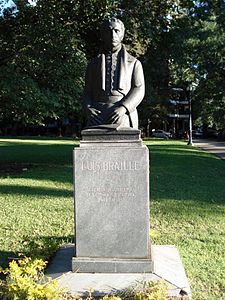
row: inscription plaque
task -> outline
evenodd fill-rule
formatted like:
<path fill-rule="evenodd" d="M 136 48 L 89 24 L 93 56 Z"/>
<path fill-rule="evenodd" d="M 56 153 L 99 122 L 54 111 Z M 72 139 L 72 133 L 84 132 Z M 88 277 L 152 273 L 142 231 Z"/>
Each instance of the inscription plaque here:
<path fill-rule="evenodd" d="M 74 176 L 75 180 L 75 226 L 76 256 L 73 260 L 73 271 L 90 272 L 117 272 L 119 268 L 123 272 L 140 272 L 151 271 L 150 260 L 151 260 L 150 243 L 149 200 L 149 156 L 147 147 L 143 145 L 133 145 L 133 147 L 125 146 L 121 144 L 116 147 L 110 146 L 104 147 L 96 146 L 75 148 L 74 153 L 75 172 Z M 119 261 L 119 266 L 109 267 L 114 262 Z M 121 267 L 121 263 L 127 265 Z M 145 266 L 141 267 L 144 261 Z"/>
<path fill-rule="evenodd" d="M 100 161 L 96 160 L 98 161 L 82 161 L 81 170 L 83 171 L 87 170 L 96 172 L 97 171 L 117 171 L 115 170 L 122 171 L 135 171 L 139 169 L 140 167 L 139 162 L 135 161 L 126 161 L 128 160 L 120 161 Z"/>

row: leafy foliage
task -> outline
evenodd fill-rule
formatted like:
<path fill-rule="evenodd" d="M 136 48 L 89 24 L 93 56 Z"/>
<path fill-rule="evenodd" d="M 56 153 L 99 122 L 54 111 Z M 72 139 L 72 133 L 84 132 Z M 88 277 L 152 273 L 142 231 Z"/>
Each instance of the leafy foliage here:
<path fill-rule="evenodd" d="M 84 81 L 84 76 L 87 60 L 96 55 L 100 46 L 99 31 L 99 25 L 105 17 L 114 15 L 122 19 L 125 24 L 126 30 L 125 43 L 131 53 L 139 58 L 143 63 L 146 81 L 146 96 L 140 107 L 140 117 L 143 125 L 147 123 L 149 119 L 156 124 L 163 122 L 166 115 L 166 107 L 163 102 L 169 97 L 169 87 L 174 86 L 180 86 L 186 81 L 196 83 L 197 87 L 193 95 L 194 117 L 199 125 L 214 126 L 218 128 L 224 128 L 224 94 L 225 90 L 224 77 L 224 58 L 225 20 L 224 15 L 225 5 L 224 1 L 202 0 L 198 1 L 146 0 L 115 0 L 94 1 L 86 0 L 80 1 L 66 0 L 60 1 L 52 0 L 48 1 L 38 0 L 35 5 L 28 5 L 28 1 L 17 1 L 17 12 L 8 9 L 0 19 L 1 38 L 0 61 L 0 119 L 3 123 L 12 122 L 42 124 L 46 118 L 63 119 L 82 119 L 82 102 L 81 98 Z M 156 112 L 162 108 L 162 113 Z"/>
<path fill-rule="evenodd" d="M 2 18 L 0 23 L 3 34 L 2 43 L 0 68 L 2 73 L 0 100 L 0 118 L 5 121 L 5 119 L 20 121 L 26 123 L 41 123 L 47 117 L 57 118 L 64 117 L 76 116 L 80 113 L 81 107 L 81 97 L 86 60 L 84 51 L 78 48 L 78 44 L 74 34 L 77 24 L 70 21 L 68 14 L 71 8 L 70 2 L 66 1 L 60 6 L 57 1 L 52 1 L 48 2 L 39 0 L 35 7 L 24 5 L 24 1 L 18 2 L 19 12 L 16 17 L 10 17 Z"/>
<path fill-rule="evenodd" d="M 225 128 L 224 111 L 224 97 L 225 93 L 224 74 L 225 69 L 224 58 L 225 51 L 224 42 L 225 36 L 224 23 L 225 1 L 206 1 L 190 1 L 187 11 L 173 26 L 173 46 L 178 48 L 173 53 L 171 64 L 171 81 L 176 84 L 181 84 L 182 80 L 196 83 L 196 89 L 193 94 L 194 116 L 197 126 L 204 125 L 218 128 Z"/>
<path fill-rule="evenodd" d="M 9 264 L 9 268 L 6 269 L 2 272 L 7 275 L 6 279 L 6 283 L 2 282 L 1 281 L 4 291 L 3 295 L 7 295 L 7 299 L 18 300 L 25 300 L 23 299 L 32 300 L 38 299 L 43 300 L 58 300 L 63 291 L 60 289 L 58 289 L 58 285 L 57 281 L 53 281 L 49 279 L 46 284 L 39 283 L 44 279 L 44 275 L 43 271 L 46 265 L 46 264 L 43 260 L 33 259 L 26 257 L 17 261 L 13 261 Z"/>
<path fill-rule="evenodd" d="M 8 299 L 17 300 L 47 300 L 80 299 L 82 298 L 68 294 L 65 290 L 58 288 L 58 283 L 56 280 L 46 279 L 43 272 L 47 263 L 40 259 L 32 259 L 26 256 L 25 258 L 10 262 L 9 267 L 4 270 L 0 268 L 0 272 L 6 275 L 6 281 L 0 280 L 0 288 L 1 286 L 0 296 L 4 296 Z M 108 296 L 104 296 L 102 300 L 143 300 L 167 300 L 168 286 L 162 279 L 157 281 L 149 281 L 142 283 L 130 290 L 126 290 L 120 295 Z M 90 291 L 90 295 L 85 299 L 90 300 L 95 300 Z"/>

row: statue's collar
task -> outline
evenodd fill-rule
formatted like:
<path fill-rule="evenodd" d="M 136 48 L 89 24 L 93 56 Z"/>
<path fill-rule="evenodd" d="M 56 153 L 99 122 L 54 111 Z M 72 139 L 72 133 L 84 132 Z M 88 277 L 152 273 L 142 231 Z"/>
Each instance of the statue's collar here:
<path fill-rule="evenodd" d="M 126 80 L 123 79 L 126 78 L 127 74 L 127 63 L 125 62 L 129 61 L 129 54 L 128 54 L 124 45 L 122 45 L 120 49 L 117 51 L 121 51 L 120 60 L 120 64 L 119 79 L 118 90 L 122 90 L 125 88 L 126 84 L 125 85 Z M 104 53 L 102 53 L 100 57 L 101 57 L 100 63 L 101 73 L 101 82 L 102 90 L 105 90 L 105 58 L 106 54 Z"/>
<path fill-rule="evenodd" d="M 117 55 L 121 50 L 123 46 L 122 45 L 121 43 L 120 47 L 118 47 L 115 51 L 107 50 L 103 50 L 103 52 L 101 52 L 107 56 L 108 55 Z"/>

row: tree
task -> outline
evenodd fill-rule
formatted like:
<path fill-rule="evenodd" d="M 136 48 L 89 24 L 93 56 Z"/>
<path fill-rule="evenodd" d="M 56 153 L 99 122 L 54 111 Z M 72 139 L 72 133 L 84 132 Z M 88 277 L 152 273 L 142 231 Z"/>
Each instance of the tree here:
<path fill-rule="evenodd" d="M 70 1 L 64 1 L 62 6 L 56 1 L 45 1 L 39 0 L 35 7 L 24 5 L 23 0 L 17 3 L 19 11 L 16 17 L 10 16 L 6 16 L 0 20 L 2 36 L 1 43 L 2 45 L 0 66 L 1 74 L 0 111 L 0 118 L 5 121 L 5 118 L 25 123 L 41 124 L 46 117 L 57 118 L 79 117 L 81 109 L 81 98 L 84 76 L 86 61 L 85 53 L 82 50 L 82 44 L 74 35 L 78 24 L 75 21 L 71 22 L 71 6 L 69 6 Z M 77 8 L 72 6 L 72 10 L 76 14 Z"/>
<path fill-rule="evenodd" d="M 115 1 L 71 1 L 67 0 L 59 1 L 54 0 L 48 1 L 38 0 L 35 6 L 27 5 L 27 1 L 17 1 L 18 12 L 14 16 L 9 11 L 5 11 L 4 17 L 0 19 L 1 40 L 0 67 L 1 74 L 0 111 L 0 119 L 3 123 L 10 122 L 21 122 L 25 124 L 42 124 L 48 118 L 60 119 L 65 118 L 82 120 L 82 94 L 85 70 L 87 62 L 86 56 L 90 58 L 97 50 L 99 43 L 91 43 L 95 40 L 99 40 L 96 28 L 100 21 L 115 8 Z"/>
<path fill-rule="evenodd" d="M 82 119 L 82 92 L 86 65 L 88 60 L 97 54 L 100 46 L 99 31 L 99 25 L 105 17 L 114 15 L 120 18 L 125 24 L 126 29 L 125 42 L 130 53 L 139 58 L 143 64 L 146 82 L 146 96 L 139 109 L 141 122 L 144 127 L 149 119 L 156 125 L 166 121 L 167 112 L 166 101 L 169 97 L 170 87 L 182 85 L 185 81 L 194 82 L 198 84 L 193 96 L 194 117 L 199 125 L 206 124 L 220 128 L 224 127 L 224 28 L 224 1 L 201 0 L 197 1 L 147 0 L 85 0 L 81 1 L 61 0 L 37 1 L 35 6 L 27 5 L 26 1 L 16 1 L 18 12 L 12 16 L 11 11 L 5 11 L 4 17 L 0 19 L 1 43 L 0 56 L 1 85 L 0 98 L 0 120 L 12 119 L 17 122 L 42 124 L 47 117 L 56 119 L 69 118 Z"/>
<path fill-rule="evenodd" d="M 185 11 L 182 12 L 182 17 L 174 22 L 172 29 L 173 43 L 173 47 L 176 47 L 176 52 L 172 52 L 171 63 L 170 67 L 171 73 L 171 82 L 179 85 L 186 81 L 197 83 L 197 87 L 193 95 L 193 100 L 194 116 L 196 126 L 206 126 L 221 128 L 225 128 L 224 115 L 224 94 L 225 90 L 224 77 L 224 41 L 225 37 L 224 26 L 224 15 L 225 5 L 224 1 L 189 1 Z"/>

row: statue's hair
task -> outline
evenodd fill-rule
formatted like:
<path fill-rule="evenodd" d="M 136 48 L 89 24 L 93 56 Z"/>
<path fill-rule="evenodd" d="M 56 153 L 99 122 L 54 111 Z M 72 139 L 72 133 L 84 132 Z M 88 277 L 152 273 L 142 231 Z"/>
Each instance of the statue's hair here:
<path fill-rule="evenodd" d="M 101 26 L 101 31 L 105 30 L 104 29 L 109 27 L 110 23 L 114 22 L 115 23 L 119 23 L 123 31 L 125 31 L 125 27 L 123 22 L 119 19 L 114 17 L 110 18 L 109 18 L 105 20 L 104 20 Z"/>

